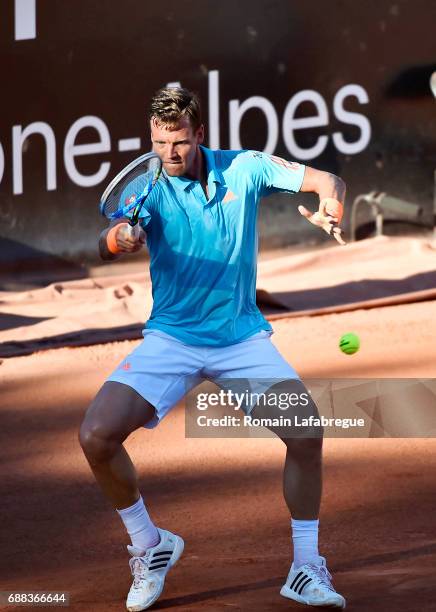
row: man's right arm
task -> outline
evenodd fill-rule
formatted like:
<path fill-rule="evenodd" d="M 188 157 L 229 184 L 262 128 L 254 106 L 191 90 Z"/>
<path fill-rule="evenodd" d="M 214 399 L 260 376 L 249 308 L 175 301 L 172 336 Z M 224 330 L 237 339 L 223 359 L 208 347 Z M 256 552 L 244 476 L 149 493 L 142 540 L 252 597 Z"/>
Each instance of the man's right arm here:
<path fill-rule="evenodd" d="M 145 231 L 141 228 L 138 237 L 131 236 L 128 230 L 128 220 L 122 217 L 121 219 L 113 220 L 108 227 L 102 231 L 99 241 L 99 249 L 100 257 L 106 261 L 112 261 L 118 259 L 123 254 L 136 252 L 140 250 L 145 242 Z"/>

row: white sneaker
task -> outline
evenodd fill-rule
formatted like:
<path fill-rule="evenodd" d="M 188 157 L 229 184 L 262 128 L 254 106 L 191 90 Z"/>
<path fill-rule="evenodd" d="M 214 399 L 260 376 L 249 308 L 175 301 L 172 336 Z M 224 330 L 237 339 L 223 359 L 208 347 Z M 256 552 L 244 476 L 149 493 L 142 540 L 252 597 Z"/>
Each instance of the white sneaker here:
<path fill-rule="evenodd" d="M 280 592 L 281 595 L 288 598 L 307 605 L 314 606 L 334 607 L 343 609 L 347 606 L 344 597 L 335 591 L 331 582 L 332 577 L 326 566 L 326 561 L 324 557 L 319 557 L 320 564 L 309 563 L 294 569 L 293 563 L 286 581 Z"/>
<path fill-rule="evenodd" d="M 126 606 L 129 611 L 141 611 L 150 607 L 159 597 L 163 590 L 166 575 L 179 559 L 184 549 L 184 542 L 182 538 L 168 531 L 158 528 L 161 540 L 155 547 L 150 548 L 145 551 L 129 545 L 127 547 L 129 552 L 132 556 L 129 563 L 134 580 L 127 597 Z"/>

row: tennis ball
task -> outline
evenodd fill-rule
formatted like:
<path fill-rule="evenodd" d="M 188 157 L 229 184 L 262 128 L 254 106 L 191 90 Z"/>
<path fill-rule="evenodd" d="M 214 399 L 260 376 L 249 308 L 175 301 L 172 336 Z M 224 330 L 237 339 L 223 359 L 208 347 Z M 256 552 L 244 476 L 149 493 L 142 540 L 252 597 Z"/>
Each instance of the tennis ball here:
<path fill-rule="evenodd" d="M 339 347 L 341 351 L 347 354 L 353 354 L 358 351 L 360 346 L 360 342 L 359 338 L 356 334 L 352 333 L 346 333 L 340 338 L 339 343 Z"/>

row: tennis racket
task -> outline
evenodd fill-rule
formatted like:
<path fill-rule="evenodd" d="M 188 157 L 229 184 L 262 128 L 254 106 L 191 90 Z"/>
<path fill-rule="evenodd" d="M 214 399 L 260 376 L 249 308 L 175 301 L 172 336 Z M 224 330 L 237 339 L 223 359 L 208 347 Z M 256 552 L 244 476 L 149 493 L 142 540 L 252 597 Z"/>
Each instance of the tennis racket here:
<path fill-rule="evenodd" d="M 159 157 L 154 153 L 147 153 L 137 158 L 130 163 L 112 180 L 105 190 L 100 201 L 100 212 L 109 219 L 113 220 L 125 217 L 129 218 L 129 232 L 131 236 L 138 237 L 140 229 L 138 221 L 141 210 L 147 198 L 161 176 L 162 163 Z"/>

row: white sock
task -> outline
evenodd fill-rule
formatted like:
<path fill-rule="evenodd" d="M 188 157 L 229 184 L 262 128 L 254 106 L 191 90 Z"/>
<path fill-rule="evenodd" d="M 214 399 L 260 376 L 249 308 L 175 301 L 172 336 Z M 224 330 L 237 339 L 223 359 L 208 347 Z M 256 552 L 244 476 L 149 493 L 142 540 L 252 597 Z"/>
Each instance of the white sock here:
<path fill-rule="evenodd" d="M 318 538 L 319 520 L 299 520 L 291 519 L 292 535 L 294 554 L 294 569 L 295 569 L 307 563 L 319 563 L 318 542 Z"/>
<path fill-rule="evenodd" d="M 145 507 L 142 495 L 137 502 L 131 506 L 117 511 L 121 518 L 131 539 L 132 545 L 139 549 L 144 551 L 148 548 L 155 546 L 159 543 L 160 539 L 159 532 L 151 520 L 149 515 Z"/>

